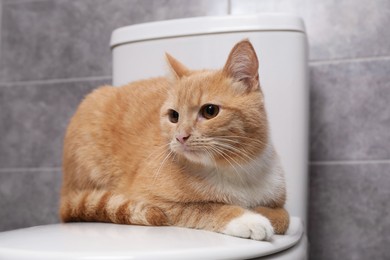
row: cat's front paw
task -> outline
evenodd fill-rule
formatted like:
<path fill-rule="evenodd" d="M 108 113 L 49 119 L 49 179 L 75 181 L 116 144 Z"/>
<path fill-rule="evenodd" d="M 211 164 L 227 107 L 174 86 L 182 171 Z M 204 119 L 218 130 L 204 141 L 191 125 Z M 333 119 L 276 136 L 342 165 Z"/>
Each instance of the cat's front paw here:
<path fill-rule="evenodd" d="M 222 233 L 229 235 L 234 236 L 245 238 L 248 238 L 256 240 L 270 240 L 274 233 L 274 230 L 269 220 L 265 217 L 259 214 L 247 210 L 244 214 L 231 220 L 226 226 Z"/>

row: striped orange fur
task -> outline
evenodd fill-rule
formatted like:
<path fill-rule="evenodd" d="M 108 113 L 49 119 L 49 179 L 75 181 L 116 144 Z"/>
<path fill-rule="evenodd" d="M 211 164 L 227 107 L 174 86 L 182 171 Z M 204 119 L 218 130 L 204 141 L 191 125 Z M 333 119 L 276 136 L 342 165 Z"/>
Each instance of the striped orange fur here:
<path fill-rule="evenodd" d="M 60 211 L 64 222 L 85 221 L 90 221 L 111 222 L 121 224 L 154 225 L 168 225 L 167 218 L 163 212 L 158 207 L 154 207 L 146 203 L 131 200 L 125 196 L 112 193 L 108 191 L 94 191 L 86 190 L 81 192 L 73 192 L 63 197 Z"/>
<path fill-rule="evenodd" d="M 261 240 L 269 240 L 273 233 L 283 234 L 288 227 L 289 217 L 283 207 L 286 199 L 284 176 L 278 157 L 270 139 L 263 95 L 259 84 L 257 56 L 250 42 L 244 39 L 234 46 L 223 69 L 219 70 L 191 71 L 167 53 L 167 61 L 171 68 L 171 76 L 137 81 L 121 87 L 104 86 L 95 90 L 83 100 L 68 126 L 64 142 L 63 165 L 63 183 L 61 196 L 60 215 L 63 222 L 82 221 L 92 221 L 142 225 L 172 225 L 213 231 L 235 236 Z"/>

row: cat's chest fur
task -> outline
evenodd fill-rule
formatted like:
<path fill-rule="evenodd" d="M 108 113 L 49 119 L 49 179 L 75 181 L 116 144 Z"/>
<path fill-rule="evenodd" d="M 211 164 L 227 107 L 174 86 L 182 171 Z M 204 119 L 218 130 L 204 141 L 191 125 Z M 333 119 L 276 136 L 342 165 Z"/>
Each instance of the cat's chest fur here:
<path fill-rule="evenodd" d="M 241 165 L 231 165 L 231 167 L 210 169 L 200 173 L 203 177 L 203 182 L 199 183 L 194 183 L 193 186 L 199 193 L 206 197 L 208 196 L 212 199 L 224 203 L 233 204 L 248 208 L 252 208 L 258 206 L 270 204 L 285 189 L 284 184 L 283 172 L 278 158 L 274 153 L 273 147 L 269 145 L 262 154 L 255 158 L 249 163 Z"/>

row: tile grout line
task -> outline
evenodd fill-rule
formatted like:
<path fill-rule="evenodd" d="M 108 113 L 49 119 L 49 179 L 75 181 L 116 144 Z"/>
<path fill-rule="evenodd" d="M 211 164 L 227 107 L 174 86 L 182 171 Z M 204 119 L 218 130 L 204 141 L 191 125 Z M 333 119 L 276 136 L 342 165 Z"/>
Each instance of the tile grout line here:
<path fill-rule="evenodd" d="M 107 75 L 105 76 L 86 77 L 72 78 L 46 79 L 40 80 L 32 80 L 8 82 L 0 82 L 0 87 L 10 86 L 17 85 L 25 85 L 48 84 L 69 83 L 78 82 L 96 80 L 108 80 L 112 79 L 112 75 Z M 356 58 L 346 59 L 341 59 L 319 60 L 308 60 L 308 64 L 312 66 L 316 66 L 332 64 L 337 64 L 355 62 L 366 62 L 373 61 L 390 60 L 390 56 L 379 56 L 375 57 Z M 2 9 L 0 5 L 0 48 L 1 46 L 1 13 Z M 232 7 L 228 6 L 228 10 Z M 1 58 L 1 51 L 0 56 Z"/>
<path fill-rule="evenodd" d="M 232 8 L 231 7 L 231 0 L 227 0 L 227 15 L 231 15 Z"/>
<path fill-rule="evenodd" d="M 99 76 L 95 77 L 89 77 L 71 78 L 55 79 L 39 80 L 25 81 L 5 82 L 0 82 L 0 87 L 4 87 L 18 85 L 26 85 L 49 84 L 70 83 L 87 81 L 100 80 L 111 80 L 113 76 Z"/>
<path fill-rule="evenodd" d="M 35 168 L 0 168 L 0 173 L 3 172 L 8 172 L 6 173 L 13 172 L 28 172 L 45 171 L 58 171 L 62 169 L 61 167 L 44 167 L 40 168 L 39 167 Z"/>
<path fill-rule="evenodd" d="M 308 61 L 309 65 L 316 66 L 331 64 L 339 64 L 344 63 L 361 62 L 377 61 L 386 60 L 390 60 L 390 56 L 373 56 L 373 57 L 353 58 L 339 59 L 319 60 L 310 60 Z"/>
<path fill-rule="evenodd" d="M 5 5 L 17 5 L 24 4 L 30 2 L 37 2 L 42 0 L 17 0 L 19 1 L 9 2 L 5 3 Z"/>
<path fill-rule="evenodd" d="M 2 43 L 2 30 L 3 32 L 2 27 L 2 23 L 3 7 L 3 0 L 0 0 L 0 61 L 2 57 L 2 51 L 1 53 L 2 47 L 1 49 Z M 0 69 L 1 71 L 1 66 Z"/>
<path fill-rule="evenodd" d="M 317 165 L 321 166 L 322 165 L 350 165 L 369 164 L 390 164 L 390 160 L 359 160 L 353 161 L 355 160 L 344 161 L 340 160 L 342 161 L 310 161 L 309 164 L 314 166 Z"/>

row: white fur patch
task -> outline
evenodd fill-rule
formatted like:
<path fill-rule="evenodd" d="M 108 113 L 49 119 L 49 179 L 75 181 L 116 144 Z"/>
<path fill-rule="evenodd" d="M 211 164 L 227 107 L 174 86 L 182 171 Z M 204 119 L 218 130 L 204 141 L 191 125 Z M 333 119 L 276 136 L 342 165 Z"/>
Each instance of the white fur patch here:
<path fill-rule="evenodd" d="M 278 197 L 285 190 L 284 174 L 281 166 L 278 157 L 274 155 L 274 149 L 272 145 L 268 144 L 264 152 L 248 164 L 242 165 L 234 165 L 234 167 L 217 169 L 210 172 L 203 173 L 209 185 L 203 185 L 196 188 L 206 194 L 212 193 L 226 203 L 239 205 L 246 208 L 251 208 L 260 205 L 264 205 Z"/>
<path fill-rule="evenodd" d="M 257 240 L 269 240 L 273 236 L 274 232 L 273 228 L 269 220 L 265 217 L 259 214 L 254 213 L 247 210 L 244 214 L 230 221 L 222 232 L 223 233 L 228 235 Z"/>

